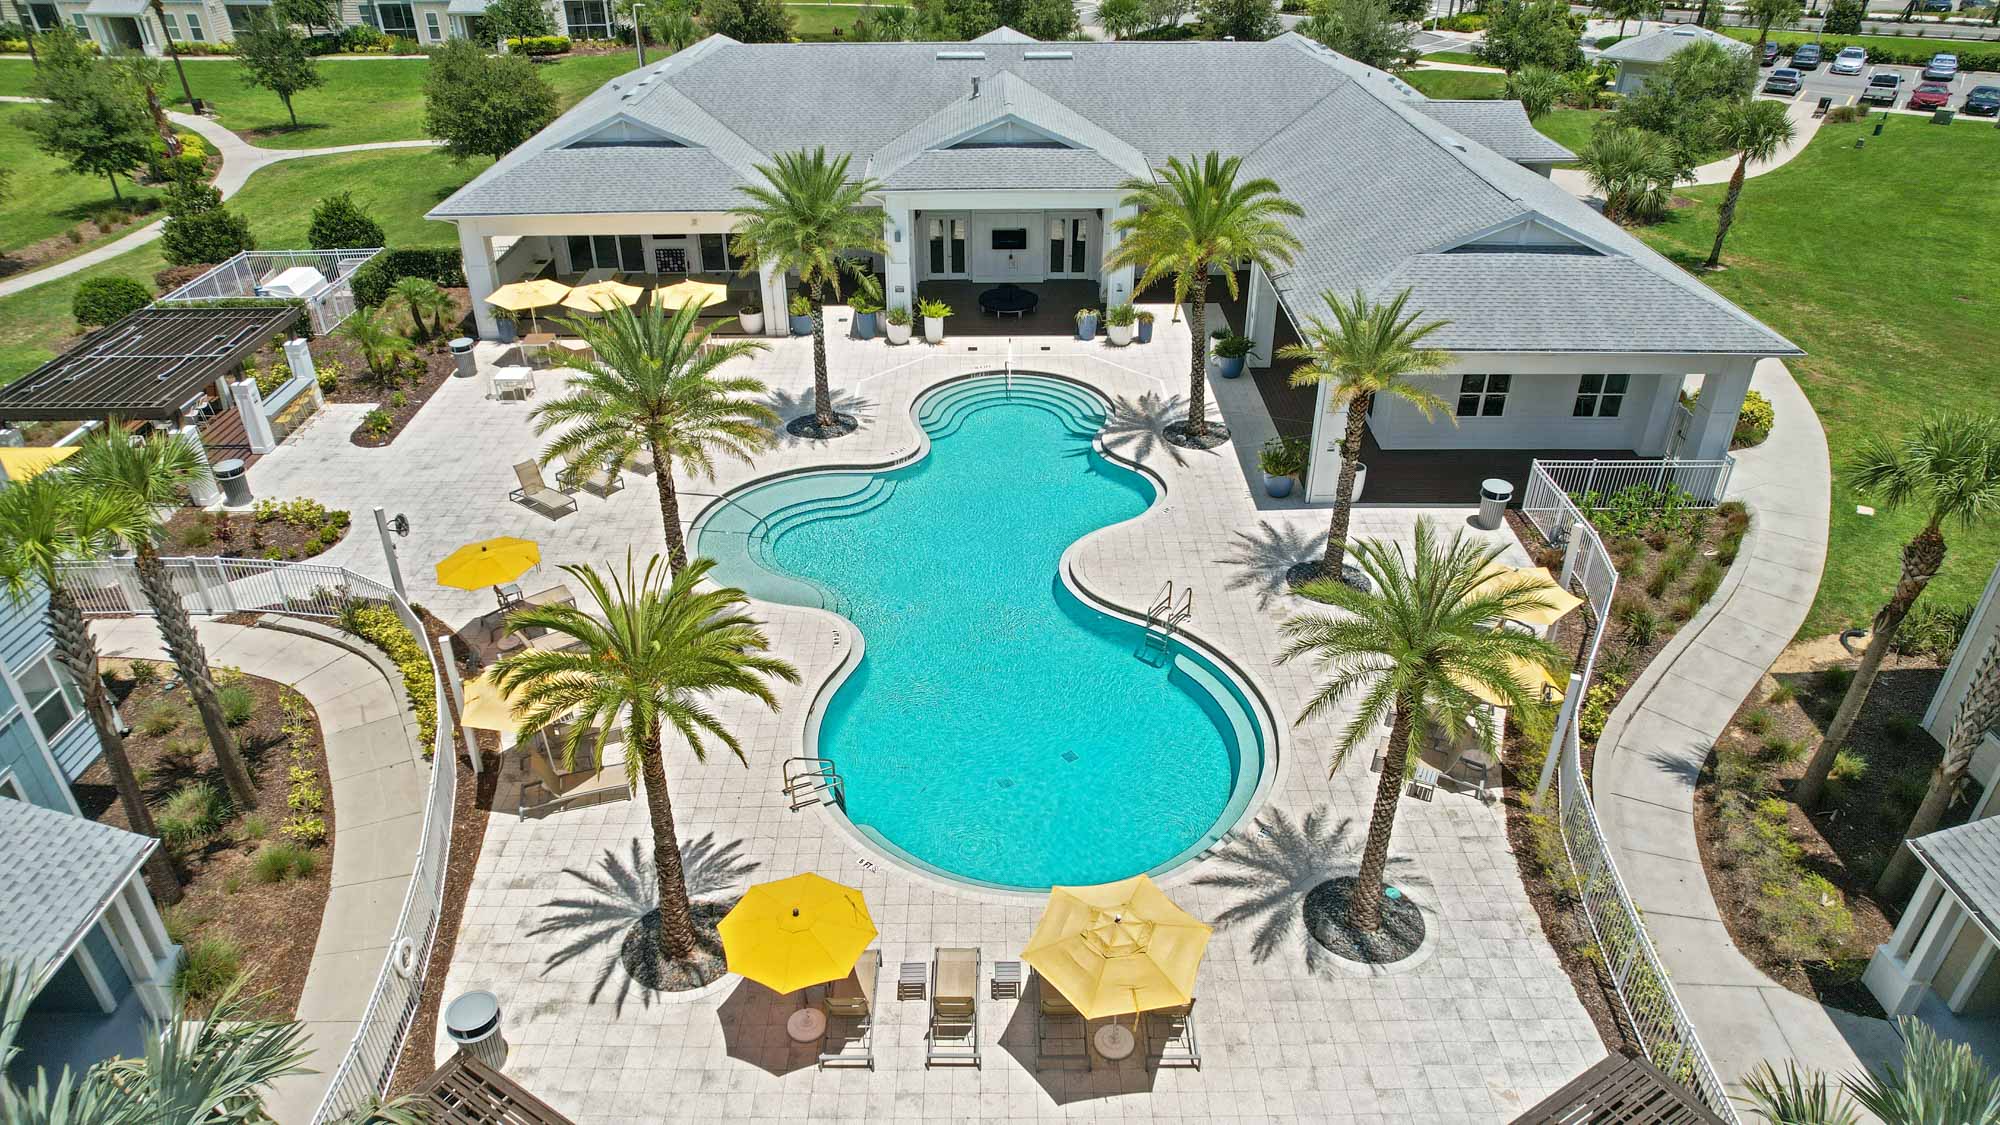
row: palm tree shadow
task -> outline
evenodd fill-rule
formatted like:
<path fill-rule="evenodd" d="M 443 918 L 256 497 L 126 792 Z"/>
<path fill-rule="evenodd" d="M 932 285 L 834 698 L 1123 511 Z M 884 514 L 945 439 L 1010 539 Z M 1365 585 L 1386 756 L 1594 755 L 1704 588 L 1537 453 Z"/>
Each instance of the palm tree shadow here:
<path fill-rule="evenodd" d="M 1326 549 L 1326 531 L 1310 532 L 1294 526 L 1278 526 L 1265 519 L 1254 533 L 1238 531 L 1234 533 L 1239 542 L 1236 552 L 1221 561 L 1238 568 L 1238 574 L 1227 583 L 1229 589 L 1249 589 L 1255 591 L 1260 609 L 1267 608 L 1272 601 L 1292 596 L 1287 574 L 1295 565 L 1323 557 Z"/>
<path fill-rule="evenodd" d="M 1112 399 L 1101 433 L 1106 448 L 1131 461 L 1144 461 L 1157 450 L 1164 450 L 1177 466 L 1186 464 L 1184 448 L 1163 440 L 1162 431 L 1165 426 L 1186 416 L 1187 406 L 1184 396 L 1178 394 L 1164 398 L 1156 392 L 1147 392 L 1135 400 L 1122 396 Z"/>
<path fill-rule="evenodd" d="M 763 404 L 777 416 L 778 424 L 773 427 L 774 437 L 782 444 L 811 440 L 791 435 L 786 431 L 785 424 L 797 418 L 812 415 L 816 409 L 813 387 L 809 386 L 797 391 L 780 388 L 769 389 Z M 848 388 L 835 386 L 831 390 L 832 405 L 836 414 L 851 415 L 858 418 L 871 413 L 876 403 Z"/>
<path fill-rule="evenodd" d="M 596 950 L 605 953 L 588 997 L 593 1004 L 615 983 L 614 1006 L 619 1013 L 636 990 L 643 1006 L 650 1006 L 659 978 L 658 953 L 659 908 L 655 867 L 642 840 L 631 839 L 628 857 L 606 848 L 595 870 L 564 869 L 564 873 L 582 882 L 588 893 L 554 899 L 546 904 L 549 912 L 528 934 L 533 937 L 559 933 L 570 940 L 545 961 L 544 975 Z M 686 883 L 697 917 L 697 938 L 712 936 L 713 924 L 727 909 L 726 897 L 760 865 L 743 857 L 744 840 L 718 843 L 713 833 L 682 843 L 681 852 Z"/>
<path fill-rule="evenodd" d="M 1360 842 L 1349 844 L 1352 816 L 1333 822 L 1323 804 L 1295 822 L 1279 809 L 1257 819 L 1250 830 L 1233 832 L 1213 854 L 1214 859 L 1229 870 L 1203 875 L 1194 880 L 1198 886 L 1239 893 L 1243 897 L 1215 918 L 1216 928 L 1254 927 L 1250 953 L 1260 964 L 1294 946 L 1302 952 L 1307 970 L 1316 972 L 1329 962 L 1329 953 L 1311 934 L 1305 923 L 1306 896 L 1328 880 L 1353 873 Z M 1391 857 L 1391 868 L 1407 866 L 1407 859 Z"/>

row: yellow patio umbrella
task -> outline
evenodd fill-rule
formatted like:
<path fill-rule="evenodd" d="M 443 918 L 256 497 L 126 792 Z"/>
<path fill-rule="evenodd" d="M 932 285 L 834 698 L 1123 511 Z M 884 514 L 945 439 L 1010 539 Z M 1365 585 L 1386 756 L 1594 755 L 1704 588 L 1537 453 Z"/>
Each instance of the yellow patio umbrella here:
<path fill-rule="evenodd" d="M 642 288 L 614 280 L 606 280 L 576 287 L 561 301 L 564 307 L 583 312 L 601 313 L 616 305 L 630 306 L 636 303 L 645 292 Z"/>
<path fill-rule="evenodd" d="M 463 725 L 471 728 L 512 733 L 518 731 L 524 718 L 516 712 L 517 696 L 502 692 L 493 679 L 494 669 L 489 667 L 476 678 L 465 681 L 461 719 Z"/>
<path fill-rule="evenodd" d="M 487 297 L 487 303 L 512 312 L 527 311 L 531 312 L 531 324 L 538 328 L 534 310 L 560 304 L 571 291 L 570 287 L 552 279 L 536 279 L 510 283 L 498 288 Z"/>
<path fill-rule="evenodd" d="M 1145 875 L 1093 887 L 1054 887 L 1043 915 L 1022 957 L 1088 1019 L 1183 1005 L 1192 1000 L 1195 977 L 1213 930 L 1178 906 Z"/>
<path fill-rule="evenodd" d="M 852 971 L 859 958 L 878 933 L 860 892 L 810 872 L 753 886 L 717 926 L 730 970 L 783 994 L 840 978 Z"/>
<path fill-rule="evenodd" d="M 40 474 L 78 452 L 80 447 L 76 446 L 57 447 L 0 447 L 0 472 L 4 472 L 5 478 L 12 481 L 24 481 Z"/>
<path fill-rule="evenodd" d="M 673 285 L 655 289 L 652 295 L 653 302 L 666 309 L 675 310 L 690 306 L 703 308 L 723 302 L 727 295 L 726 285 L 686 279 Z"/>
<path fill-rule="evenodd" d="M 512 537 L 498 537 L 462 545 L 436 565 L 436 577 L 441 585 L 468 590 L 497 586 L 514 581 L 538 564 L 541 558 L 538 545 L 533 541 Z"/>
<path fill-rule="evenodd" d="M 1542 601 L 1548 604 L 1545 608 L 1523 609 L 1512 614 L 1511 619 L 1544 630 L 1582 604 L 1583 600 L 1562 587 L 1548 567 L 1516 568 L 1495 562 L 1489 564 L 1480 583 L 1473 590 L 1480 595 L 1492 594 L 1516 586 L 1526 586 Z"/>
<path fill-rule="evenodd" d="M 1509 657 L 1505 661 L 1507 670 L 1529 695 L 1541 697 L 1544 702 L 1560 701 L 1565 696 L 1565 685 L 1559 681 L 1541 664 L 1518 657 Z M 1508 703 L 1485 685 L 1477 683 L 1467 678 L 1455 678 L 1457 683 L 1483 702 L 1496 707 L 1504 707 Z"/>

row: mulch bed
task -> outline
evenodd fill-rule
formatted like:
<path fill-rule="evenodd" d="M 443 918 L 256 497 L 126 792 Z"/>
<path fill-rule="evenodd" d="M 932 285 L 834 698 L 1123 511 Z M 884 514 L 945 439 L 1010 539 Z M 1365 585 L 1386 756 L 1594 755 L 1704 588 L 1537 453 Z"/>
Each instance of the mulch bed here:
<path fill-rule="evenodd" d="M 340 533 L 329 542 L 321 534 L 325 525 L 295 524 L 279 518 L 260 520 L 251 512 L 210 512 L 190 507 L 177 508 L 165 525 L 167 541 L 188 553 L 207 556 L 298 561 L 331 549 L 352 532 L 351 516 Z M 316 540 L 320 545 L 314 551 L 307 548 Z"/>
<path fill-rule="evenodd" d="M 256 699 L 251 718 L 234 731 L 256 784 L 259 808 L 247 815 L 232 809 L 215 838 L 177 853 L 174 860 L 184 882 L 184 898 L 166 913 L 178 942 L 217 937 L 233 941 L 242 951 L 244 968 L 251 973 L 252 1011 L 267 1018 L 292 1019 L 314 952 L 330 884 L 334 816 L 324 745 L 315 715 L 307 747 L 294 746 L 281 732 L 280 683 L 244 674 L 239 681 Z M 129 661 L 105 661 L 120 710 L 135 727 L 125 740 L 126 750 L 156 817 L 169 796 L 188 782 L 207 781 L 225 794 L 228 790 L 185 688 L 167 686 L 174 678 L 172 664 L 150 662 L 158 675 L 151 683 L 135 683 Z M 278 829 L 287 816 L 288 771 L 300 750 L 329 796 L 324 813 L 327 841 L 311 850 L 316 862 L 313 873 L 274 884 L 259 883 L 252 875 L 252 859 L 264 842 L 283 840 Z M 99 760 L 73 787 L 84 816 L 120 828 L 129 827 L 106 765 Z M 174 730 L 158 735 L 146 733 L 146 717 L 162 705 L 182 714 Z M 261 819 L 266 829 L 260 839 L 250 818 Z"/>
<path fill-rule="evenodd" d="M 1625 1024 L 1616 990 L 1600 958 L 1590 957 L 1583 951 L 1597 947 L 1597 941 L 1576 897 L 1559 887 L 1536 858 L 1534 818 L 1515 782 L 1510 780 L 1505 809 L 1507 835 L 1520 878 L 1540 921 L 1544 936 L 1572 983 L 1577 998 L 1590 1017 L 1608 1051 L 1615 1053 L 1642 1050 L 1642 1045 Z M 1528 779 L 1525 794 L 1533 794 L 1534 779 Z M 1509 761 L 1515 759 L 1510 746 Z"/>
<path fill-rule="evenodd" d="M 335 389 L 324 394 L 326 402 L 371 404 L 388 415 L 391 423 L 386 431 L 370 432 L 365 425 L 356 429 L 350 439 L 357 446 L 372 448 L 390 445 L 437 391 L 453 376 L 457 367 L 446 342 L 464 332 L 470 309 L 469 292 L 463 288 L 446 289 L 455 302 L 455 315 L 449 319 L 445 330 L 429 341 L 418 343 L 415 355 L 405 362 L 404 375 L 396 388 L 386 389 L 373 381 L 358 350 L 336 330 L 332 335 L 314 338 L 311 348 L 316 366 L 323 373 L 330 363 L 337 364 L 341 376 Z M 408 327 L 407 317 L 391 311 L 388 318 L 400 330 Z M 401 392 L 403 405 L 394 405 L 393 394 Z"/>
<path fill-rule="evenodd" d="M 1390 965 L 1414 955 L 1422 945 L 1426 929 L 1422 911 L 1406 896 L 1385 887 L 1381 909 L 1381 925 L 1376 931 L 1362 931 L 1350 923 L 1358 877 L 1343 876 L 1320 883 L 1307 893 L 1302 909 L 1308 932 L 1321 947 L 1346 960 L 1374 965 Z"/>
<path fill-rule="evenodd" d="M 1875 947 L 1888 939 L 1902 904 L 1877 901 L 1873 884 L 1898 844 L 1943 752 L 1937 741 L 1917 725 L 1945 671 L 1932 657 L 1888 655 L 1845 749 L 1865 764 L 1865 773 L 1845 778 L 1837 769 L 1822 810 L 1808 815 L 1788 798 L 1845 693 L 1844 677 L 1781 660 L 1776 676 L 1767 675 L 1718 742 L 1718 750 L 1754 755 L 1766 771 L 1762 793 L 1785 801 L 1790 838 L 1801 847 L 1800 866 L 1838 887 L 1854 920 L 1853 933 L 1830 962 L 1799 962 L 1777 954 L 1749 908 L 1762 894 L 1761 879 L 1723 854 L 1714 758 L 1705 771 L 1696 798 L 1696 828 L 1711 887 L 1733 940 L 1768 975 L 1795 992 L 1845 1010 L 1881 1017 L 1882 1009 L 1858 978 Z M 1962 821 L 1970 810 L 1962 802 L 1947 813 L 1945 826 Z M 1769 699 L 1780 684 L 1794 693 L 1792 699 Z M 1776 741 L 1793 748 L 1773 752 Z"/>

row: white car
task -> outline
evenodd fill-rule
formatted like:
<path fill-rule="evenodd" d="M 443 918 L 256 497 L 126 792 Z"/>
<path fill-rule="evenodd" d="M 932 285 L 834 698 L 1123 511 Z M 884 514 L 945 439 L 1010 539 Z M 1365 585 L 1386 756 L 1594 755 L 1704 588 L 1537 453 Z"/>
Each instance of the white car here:
<path fill-rule="evenodd" d="M 1831 73 L 1841 75 L 1860 75 L 1865 67 L 1867 59 L 1866 49 L 1858 46 L 1850 46 L 1843 49 L 1837 54 L 1830 67 Z"/>

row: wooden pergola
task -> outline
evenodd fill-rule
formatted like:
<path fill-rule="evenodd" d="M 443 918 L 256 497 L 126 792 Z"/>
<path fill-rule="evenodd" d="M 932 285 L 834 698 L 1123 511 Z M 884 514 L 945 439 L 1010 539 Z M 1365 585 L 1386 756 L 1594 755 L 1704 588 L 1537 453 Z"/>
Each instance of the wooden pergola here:
<path fill-rule="evenodd" d="M 1725 1125 L 1722 1119 L 1698 1101 L 1694 1094 L 1642 1059 L 1612 1054 L 1515 1119 L 1512 1125 L 1717 1125 Z"/>
<path fill-rule="evenodd" d="M 429 1111 L 431 1125 L 574 1125 L 571 1121 L 524 1088 L 464 1051 L 460 1051 L 415 1089 L 414 1094 Z"/>

